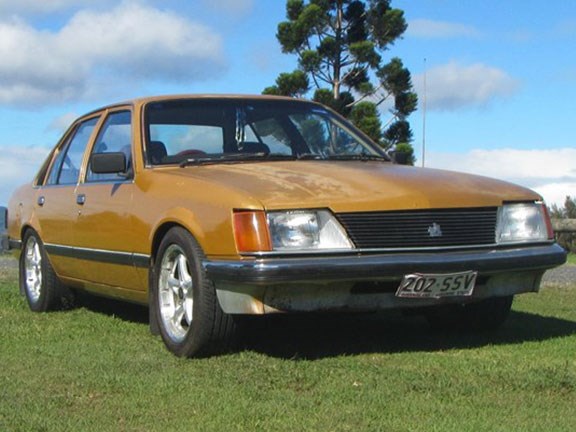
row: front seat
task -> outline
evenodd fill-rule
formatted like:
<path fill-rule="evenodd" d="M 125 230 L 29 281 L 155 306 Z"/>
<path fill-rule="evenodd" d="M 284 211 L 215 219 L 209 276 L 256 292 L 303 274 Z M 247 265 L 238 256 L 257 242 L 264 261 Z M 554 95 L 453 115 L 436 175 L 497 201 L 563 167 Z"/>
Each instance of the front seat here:
<path fill-rule="evenodd" d="M 164 143 L 160 141 L 150 141 L 148 151 L 148 162 L 154 165 L 162 164 L 167 155 L 166 147 Z"/>

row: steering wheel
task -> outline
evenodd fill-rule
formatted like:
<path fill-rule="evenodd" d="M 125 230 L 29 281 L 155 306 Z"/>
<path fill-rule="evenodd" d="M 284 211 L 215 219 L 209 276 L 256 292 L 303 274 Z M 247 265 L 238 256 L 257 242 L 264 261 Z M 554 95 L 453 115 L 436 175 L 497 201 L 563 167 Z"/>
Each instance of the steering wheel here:
<path fill-rule="evenodd" d="M 185 157 L 191 156 L 206 155 L 206 152 L 202 151 L 203 150 L 192 149 L 189 149 L 178 152 L 175 156 L 182 159 Z"/>

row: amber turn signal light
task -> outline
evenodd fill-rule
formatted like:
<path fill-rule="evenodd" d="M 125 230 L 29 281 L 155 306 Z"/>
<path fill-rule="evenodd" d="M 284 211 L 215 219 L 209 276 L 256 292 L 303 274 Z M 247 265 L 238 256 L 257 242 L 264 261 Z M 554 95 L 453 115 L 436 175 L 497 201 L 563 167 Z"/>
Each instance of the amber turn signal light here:
<path fill-rule="evenodd" d="M 239 210 L 233 212 L 233 221 L 235 240 L 238 252 L 258 252 L 271 251 L 272 249 L 265 211 Z"/>

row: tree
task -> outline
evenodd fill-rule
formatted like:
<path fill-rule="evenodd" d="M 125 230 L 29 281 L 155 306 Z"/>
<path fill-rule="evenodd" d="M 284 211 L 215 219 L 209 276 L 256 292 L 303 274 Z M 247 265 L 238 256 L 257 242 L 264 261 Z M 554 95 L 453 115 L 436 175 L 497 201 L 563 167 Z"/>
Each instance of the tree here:
<path fill-rule="evenodd" d="M 391 7 L 390 0 L 286 0 L 287 20 L 278 25 L 277 37 L 284 53 L 295 54 L 298 58 L 298 69 L 291 73 L 281 73 L 275 85 L 265 89 L 264 94 L 276 94 L 301 97 L 314 90 L 312 99 L 328 106 L 350 119 L 374 140 L 387 148 L 402 143 L 409 144 L 413 137 L 407 118 L 417 107 L 417 96 L 413 91 L 410 73 L 399 58 L 395 57 L 385 64 L 382 55 L 403 34 L 407 27 L 402 11 Z M 378 107 L 385 103 L 390 106 L 389 111 L 391 115 L 384 126 L 381 121 Z"/>
<path fill-rule="evenodd" d="M 291 73 L 281 73 L 276 80 L 276 86 L 267 87 L 264 91 L 265 94 L 290 96 L 293 97 L 301 97 L 308 91 L 309 85 L 308 76 L 303 71 L 297 70 Z"/>
<path fill-rule="evenodd" d="M 551 216 L 552 218 L 565 219 L 576 219 L 576 198 L 571 198 L 570 196 L 566 196 L 563 208 L 558 206 L 559 205 L 553 204 L 550 210 Z"/>

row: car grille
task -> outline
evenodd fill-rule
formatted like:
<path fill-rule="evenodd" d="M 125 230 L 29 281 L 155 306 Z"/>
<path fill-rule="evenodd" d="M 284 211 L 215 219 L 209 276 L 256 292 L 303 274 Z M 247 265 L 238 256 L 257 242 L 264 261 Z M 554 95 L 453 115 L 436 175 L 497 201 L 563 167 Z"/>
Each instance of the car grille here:
<path fill-rule="evenodd" d="M 495 243 L 495 236 L 497 213 L 497 207 L 488 208 L 423 210 L 411 211 L 370 212 L 340 213 L 337 217 L 358 249 L 416 248 L 447 247 L 488 245 Z"/>

